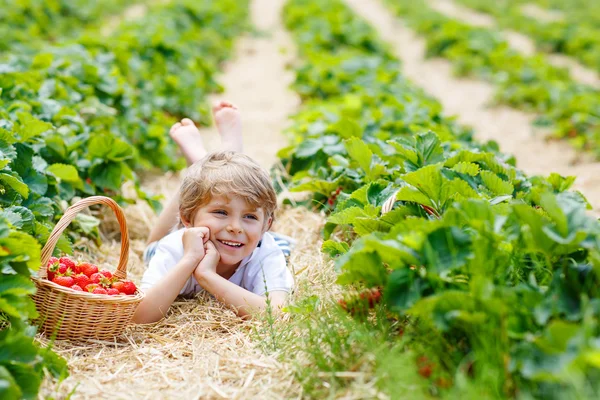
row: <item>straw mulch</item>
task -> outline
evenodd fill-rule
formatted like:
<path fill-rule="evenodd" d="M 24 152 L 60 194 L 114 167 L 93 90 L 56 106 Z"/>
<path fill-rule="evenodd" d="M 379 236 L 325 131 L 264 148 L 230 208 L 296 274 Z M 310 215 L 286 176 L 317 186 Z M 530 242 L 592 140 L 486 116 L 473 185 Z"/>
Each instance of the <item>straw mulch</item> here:
<path fill-rule="evenodd" d="M 171 308 L 166 318 L 154 324 L 129 326 L 124 335 L 111 342 L 92 341 L 80 343 L 56 341 L 53 348 L 68 361 L 70 376 L 61 383 L 45 380 L 40 396 L 64 398 L 74 391 L 72 398 L 99 398 L 140 399 L 148 398 L 173 399 L 252 398 L 261 399 L 302 397 L 300 385 L 295 381 L 292 367 L 277 360 L 286 358 L 260 351 L 270 328 L 263 317 L 250 321 L 244 321 L 205 293 L 193 299 L 179 299 Z M 320 232 L 324 223 L 324 217 L 302 208 L 284 208 L 278 217 L 274 230 L 298 239 L 297 246 L 290 258 L 290 268 L 294 273 L 298 288 L 292 299 L 302 296 L 303 287 L 315 291 L 315 285 L 325 290 L 333 286 L 334 276 L 333 269 L 323 258 L 319 251 L 322 241 Z M 139 203 L 125 209 L 131 238 L 129 277 L 138 283 L 144 270 L 141 258 L 149 228 L 156 217 L 146 204 Z M 102 226 L 103 243 L 99 248 L 91 241 L 78 243 L 81 253 L 111 270 L 117 263 L 120 243 L 116 223 L 107 210 Z M 177 176 L 166 176 L 156 180 L 155 192 L 174 193 L 178 182 Z M 287 316 L 283 315 L 277 324 L 284 323 Z M 48 344 L 48 339 L 40 336 L 41 343 Z"/>

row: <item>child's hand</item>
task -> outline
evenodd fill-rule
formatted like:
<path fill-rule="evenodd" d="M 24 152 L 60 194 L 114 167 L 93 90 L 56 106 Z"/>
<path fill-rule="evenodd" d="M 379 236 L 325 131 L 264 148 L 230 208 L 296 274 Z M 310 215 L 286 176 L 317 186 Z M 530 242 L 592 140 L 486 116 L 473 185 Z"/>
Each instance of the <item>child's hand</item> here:
<path fill-rule="evenodd" d="M 205 254 L 204 257 L 196 268 L 194 272 L 195 276 L 202 275 L 208 273 L 217 273 L 217 266 L 220 260 L 220 254 L 212 242 L 213 241 L 208 240 L 204 246 L 204 250 Z"/>
<path fill-rule="evenodd" d="M 205 256 L 205 243 L 208 243 L 210 232 L 208 227 L 193 227 L 185 229 L 182 239 L 184 251 L 184 258 L 191 260 L 195 263 L 199 263 Z"/>

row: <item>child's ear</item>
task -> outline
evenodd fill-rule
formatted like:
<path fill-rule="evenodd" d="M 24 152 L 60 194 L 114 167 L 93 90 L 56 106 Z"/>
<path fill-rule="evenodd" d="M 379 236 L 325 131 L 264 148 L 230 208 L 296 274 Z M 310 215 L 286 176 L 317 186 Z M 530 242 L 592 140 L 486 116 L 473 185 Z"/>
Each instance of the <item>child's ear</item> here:
<path fill-rule="evenodd" d="M 185 228 L 189 228 L 191 225 L 189 221 L 187 221 L 180 213 L 180 220 L 182 224 L 183 224 Z"/>
<path fill-rule="evenodd" d="M 271 227 L 272 226 L 273 218 L 271 217 L 269 217 L 265 224 L 265 228 L 263 229 L 263 233 L 268 231 Z"/>

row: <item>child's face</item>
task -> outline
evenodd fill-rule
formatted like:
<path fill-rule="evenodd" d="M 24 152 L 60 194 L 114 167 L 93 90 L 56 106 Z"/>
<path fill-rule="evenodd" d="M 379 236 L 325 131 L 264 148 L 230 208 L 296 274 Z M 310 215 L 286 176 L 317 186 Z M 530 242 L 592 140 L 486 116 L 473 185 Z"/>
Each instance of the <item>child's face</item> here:
<path fill-rule="evenodd" d="M 197 227 L 204 226 L 210 229 L 210 239 L 215 245 L 221 256 L 220 263 L 224 265 L 237 265 L 245 257 L 251 254 L 257 246 L 269 224 L 262 208 L 255 209 L 247 203 L 243 198 L 236 196 L 227 197 L 223 196 L 215 196 L 208 203 L 197 210 L 191 224 L 185 225 Z"/>

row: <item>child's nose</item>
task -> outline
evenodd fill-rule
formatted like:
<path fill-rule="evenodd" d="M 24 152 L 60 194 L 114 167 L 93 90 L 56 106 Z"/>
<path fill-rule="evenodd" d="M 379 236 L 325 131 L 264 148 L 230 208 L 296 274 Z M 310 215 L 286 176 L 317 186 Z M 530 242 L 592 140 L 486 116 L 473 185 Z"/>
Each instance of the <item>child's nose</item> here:
<path fill-rule="evenodd" d="M 239 222 L 233 221 L 234 222 L 230 222 L 230 223 L 227 227 L 228 232 L 235 233 L 242 233 L 243 229 L 242 231 L 241 223 L 240 225 Z"/>

